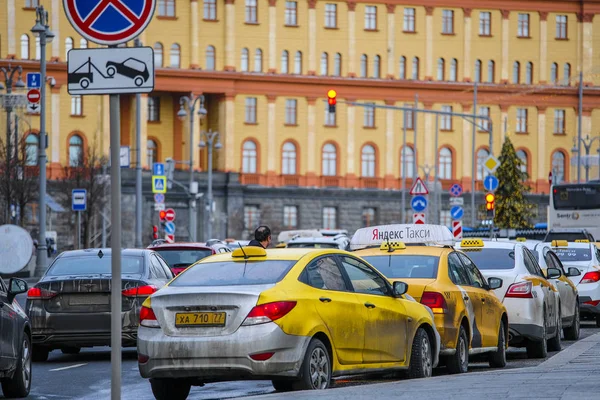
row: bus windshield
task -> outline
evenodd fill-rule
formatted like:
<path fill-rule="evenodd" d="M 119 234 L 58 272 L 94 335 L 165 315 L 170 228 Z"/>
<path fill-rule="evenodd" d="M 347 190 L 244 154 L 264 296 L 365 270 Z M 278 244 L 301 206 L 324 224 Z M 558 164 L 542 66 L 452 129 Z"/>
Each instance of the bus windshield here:
<path fill-rule="evenodd" d="M 553 204 L 555 210 L 581 210 L 600 209 L 600 184 L 580 184 L 576 185 L 556 185 L 553 189 Z"/>

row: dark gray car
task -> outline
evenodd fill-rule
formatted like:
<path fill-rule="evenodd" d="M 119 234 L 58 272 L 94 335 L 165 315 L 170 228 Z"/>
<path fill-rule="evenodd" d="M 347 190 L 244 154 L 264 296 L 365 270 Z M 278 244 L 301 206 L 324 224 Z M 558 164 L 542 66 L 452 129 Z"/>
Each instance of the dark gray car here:
<path fill-rule="evenodd" d="M 32 324 L 33 356 L 34 361 L 45 361 L 52 349 L 61 349 L 64 354 L 77 354 L 82 347 L 110 346 L 111 312 L 110 300 L 111 286 L 111 249 L 88 249 L 64 252 L 55 259 L 39 282 L 28 291 L 26 310 Z M 122 257 L 122 346 L 136 346 L 139 311 L 144 300 L 150 295 L 165 285 L 174 276 L 164 260 L 155 252 L 145 249 L 123 249 Z"/>
<path fill-rule="evenodd" d="M 15 299 L 16 295 L 27 291 L 27 285 L 25 281 L 15 278 L 10 279 L 8 287 L 0 277 L 0 380 L 4 397 L 9 398 L 20 398 L 28 396 L 31 384 L 31 363 L 32 359 L 31 328 L 27 316 Z"/>

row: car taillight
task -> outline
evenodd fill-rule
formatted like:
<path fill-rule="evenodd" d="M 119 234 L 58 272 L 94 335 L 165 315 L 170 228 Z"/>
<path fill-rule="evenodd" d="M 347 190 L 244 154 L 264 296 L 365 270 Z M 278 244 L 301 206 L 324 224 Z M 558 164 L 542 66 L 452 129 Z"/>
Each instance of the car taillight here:
<path fill-rule="evenodd" d="M 158 290 L 155 286 L 151 285 L 147 285 L 143 286 L 135 287 L 123 290 L 122 293 L 123 296 L 132 297 L 146 297 L 154 293 Z"/>
<path fill-rule="evenodd" d="M 254 354 L 250 355 L 250 358 L 256 361 L 265 361 L 270 359 L 275 353 L 273 352 L 265 352 L 267 353 L 262 353 Z"/>
<path fill-rule="evenodd" d="M 590 300 L 592 301 L 588 301 L 584 302 L 584 304 L 591 305 L 595 307 L 599 305 L 597 304 L 600 304 L 600 300 Z"/>
<path fill-rule="evenodd" d="M 43 300 L 52 298 L 56 296 L 57 294 L 56 292 L 37 287 L 33 287 L 28 290 L 27 294 L 27 298 L 30 299 L 41 299 Z"/>
<path fill-rule="evenodd" d="M 142 306 L 140 310 L 139 319 L 140 317 L 140 325 L 145 327 L 154 328 L 159 328 L 160 326 L 155 315 L 151 307 Z"/>
<path fill-rule="evenodd" d="M 598 271 L 590 271 L 592 272 L 587 272 L 583 277 L 580 283 L 594 283 L 600 281 L 600 272 Z"/>
<path fill-rule="evenodd" d="M 532 290 L 533 286 L 531 282 L 527 281 L 526 282 L 514 283 L 509 287 L 505 297 L 518 298 L 533 298 Z"/>
<path fill-rule="evenodd" d="M 433 313 L 444 313 L 448 310 L 447 305 L 445 299 L 441 293 L 433 292 L 423 292 L 420 303 L 431 309 Z"/>
<path fill-rule="evenodd" d="M 255 306 L 248 315 L 242 325 L 246 326 L 266 323 L 274 321 L 283 317 L 293 309 L 297 303 L 294 301 L 284 301 L 280 302 L 273 302 Z"/>

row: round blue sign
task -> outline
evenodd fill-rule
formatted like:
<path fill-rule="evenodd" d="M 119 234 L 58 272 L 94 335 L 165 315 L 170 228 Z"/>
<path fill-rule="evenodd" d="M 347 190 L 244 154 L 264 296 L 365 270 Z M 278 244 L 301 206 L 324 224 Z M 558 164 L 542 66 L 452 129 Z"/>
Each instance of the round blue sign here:
<path fill-rule="evenodd" d="M 464 209 L 460 206 L 453 206 L 450 211 L 450 212 L 452 219 L 457 220 L 459 220 L 463 218 L 464 214 Z"/>
<path fill-rule="evenodd" d="M 499 185 L 499 180 L 493 175 L 488 175 L 484 180 L 484 188 L 489 191 L 496 191 Z"/>
<path fill-rule="evenodd" d="M 426 197 L 421 195 L 417 195 L 419 196 L 413 196 L 412 200 L 411 201 L 411 205 L 412 209 L 416 212 L 421 212 L 425 210 L 427 208 L 428 202 Z"/>
<path fill-rule="evenodd" d="M 454 197 L 458 197 L 462 195 L 463 191 L 462 185 L 456 183 L 454 184 L 453 184 L 449 190 L 450 195 Z"/>

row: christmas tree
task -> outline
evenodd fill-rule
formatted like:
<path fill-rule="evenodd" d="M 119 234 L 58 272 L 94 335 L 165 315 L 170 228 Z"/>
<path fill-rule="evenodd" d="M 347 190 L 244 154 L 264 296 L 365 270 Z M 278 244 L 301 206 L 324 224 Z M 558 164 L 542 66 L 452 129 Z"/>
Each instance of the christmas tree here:
<path fill-rule="evenodd" d="M 526 183 L 528 176 L 527 172 L 521 171 L 522 163 L 521 159 L 517 155 L 511 140 L 507 137 L 503 145 L 500 157 L 499 156 L 500 165 L 496 171 L 496 175 L 499 181 L 499 186 L 495 194 L 495 215 L 494 222 L 497 227 L 502 228 L 531 228 L 530 220 L 532 216 L 532 210 L 534 206 L 527 200 L 525 196 L 531 189 Z"/>

